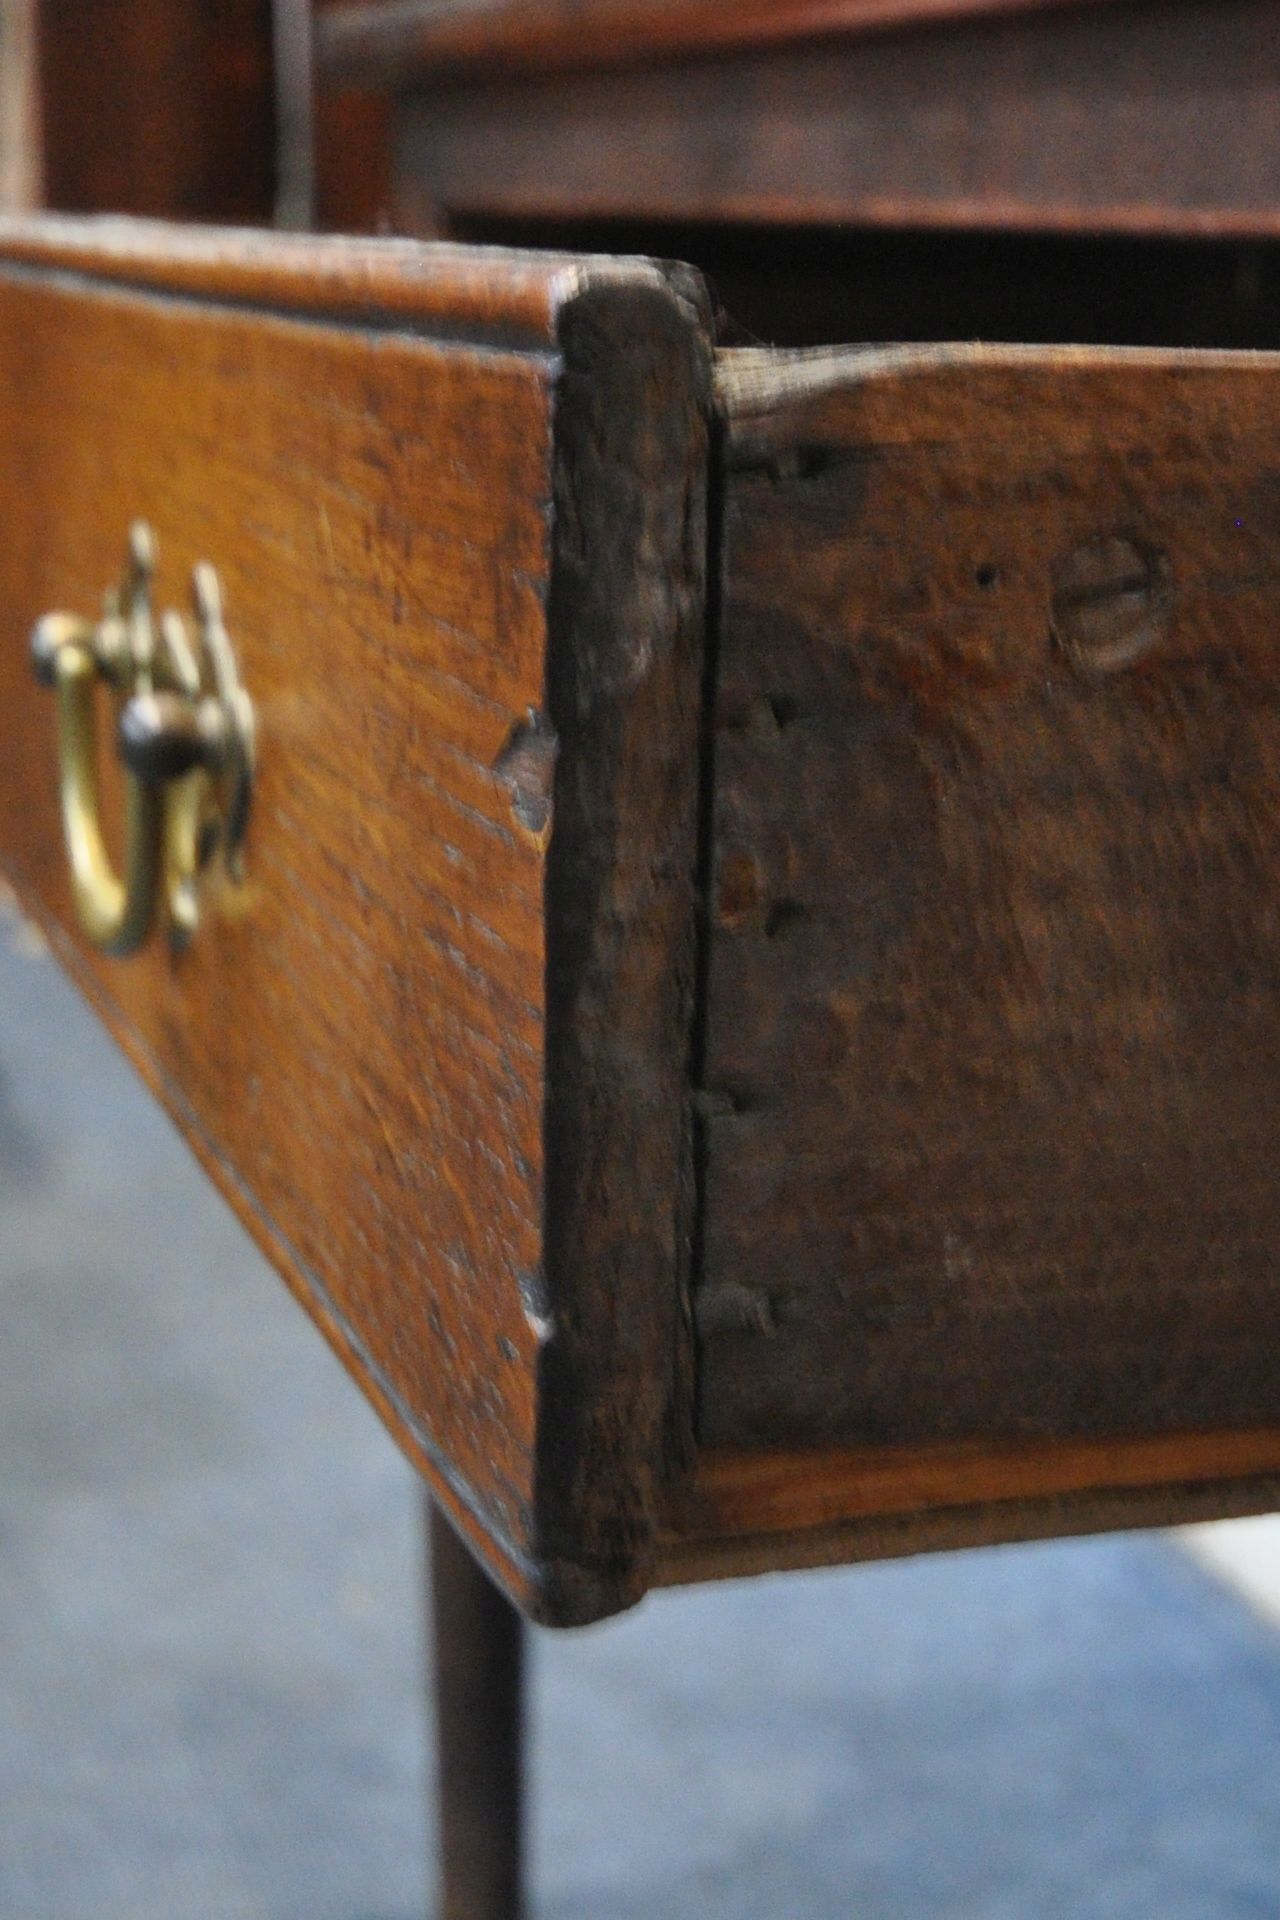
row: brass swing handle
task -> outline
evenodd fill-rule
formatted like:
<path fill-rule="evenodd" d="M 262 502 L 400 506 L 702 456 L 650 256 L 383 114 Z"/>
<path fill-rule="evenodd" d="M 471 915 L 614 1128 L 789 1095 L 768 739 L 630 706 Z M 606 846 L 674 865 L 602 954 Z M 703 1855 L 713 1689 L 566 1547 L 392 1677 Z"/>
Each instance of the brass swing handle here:
<path fill-rule="evenodd" d="M 156 554 L 150 529 L 140 521 L 131 528 L 127 573 L 97 622 L 60 611 L 44 615 L 34 626 L 31 645 L 36 676 L 56 691 L 61 810 L 76 910 L 82 929 L 97 946 L 118 955 L 138 949 L 155 920 L 160 893 L 166 894 L 172 931 L 178 939 L 189 939 L 199 921 L 199 878 L 216 858 L 237 875 L 249 810 L 254 750 L 253 709 L 240 683 L 222 615 L 219 584 L 213 568 L 202 564 L 193 571 L 194 641 L 176 611 L 154 619 L 150 594 Z M 126 773 L 124 876 L 118 877 L 103 837 L 98 772 L 97 689 L 104 681 L 118 699 L 117 745 Z"/>

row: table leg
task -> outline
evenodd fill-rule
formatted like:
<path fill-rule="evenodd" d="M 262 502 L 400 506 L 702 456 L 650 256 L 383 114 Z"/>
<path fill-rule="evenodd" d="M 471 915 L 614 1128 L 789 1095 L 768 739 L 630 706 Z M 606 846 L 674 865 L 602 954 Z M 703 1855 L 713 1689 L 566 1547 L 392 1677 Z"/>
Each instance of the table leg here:
<path fill-rule="evenodd" d="M 439 1787 L 440 1889 L 437 1920 L 518 1920 L 522 1912 L 522 1715 L 523 1621 L 460 1539 L 437 1505 L 427 1497 L 431 1601 L 428 1641 L 434 1672 Z"/>

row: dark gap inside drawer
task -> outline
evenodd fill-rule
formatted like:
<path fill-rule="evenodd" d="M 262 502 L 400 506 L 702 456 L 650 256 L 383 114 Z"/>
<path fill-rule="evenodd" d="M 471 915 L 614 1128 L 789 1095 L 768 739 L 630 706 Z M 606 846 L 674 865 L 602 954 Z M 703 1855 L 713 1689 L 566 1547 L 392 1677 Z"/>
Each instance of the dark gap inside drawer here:
<path fill-rule="evenodd" d="M 1280 244 L 1215 240 L 954 231 L 782 228 L 736 225 L 534 220 L 460 215 L 451 222 L 452 237 L 475 243 L 653 255 L 684 260 L 703 270 L 724 313 L 723 343 L 791 347 L 885 341 L 984 340 L 1200 348 L 1275 348 L 1280 346 Z"/>

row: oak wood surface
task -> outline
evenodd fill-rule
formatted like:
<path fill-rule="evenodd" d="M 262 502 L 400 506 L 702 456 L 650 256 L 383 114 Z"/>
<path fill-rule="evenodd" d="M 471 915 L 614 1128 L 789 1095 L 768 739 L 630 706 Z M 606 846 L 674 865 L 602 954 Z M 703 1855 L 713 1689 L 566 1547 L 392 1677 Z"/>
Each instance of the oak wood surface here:
<path fill-rule="evenodd" d="M 250 229 L 220 229 L 109 217 L 100 219 L 0 219 L 0 245 L 5 259 L 24 267 L 81 274 L 103 283 L 307 318 L 320 310 L 326 318 L 383 332 L 395 324 L 447 345 L 454 335 L 463 346 L 552 351 L 556 347 L 559 310 L 589 283 L 631 278 L 629 264 L 554 251 L 514 253 L 502 248 L 438 244 L 426 249 L 417 240 L 300 235 Z"/>
<path fill-rule="evenodd" d="M 1083 1443 L 988 1442 L 931 1448 L 708 1452 L 692 1477 L 672 1492 L 662 1532 L 657 1584 L 673 1584 L 1110 1531 L 1157 1527 L 1273 1512 L 1280 1504 L 1280 1438 L 1274 1429 Z"/>
<path fill-rule="evenodd" d="M 678 57 L 696 51 L 825 35 L 858 34 L 897 28 L 944 25 L 975 15 L 1029 12 L 1069 5 L 1115 5 L 1117 0 L 748 0 L 748 4 L 729 4 L 727 0 L 551 0 L 361 0 L 320 0 L 315 19 L 320 76 L 332 85 L 404 83 L 440 73 L 567 69 Z"/>
<path fill-rule="evenodd" d="M 1280 151 L 1272 135 L 1280 109 L 1280 42 L 1272 0 L 1183 0 L 1166 6 L 1126 3 L 954 21 L 946 30 L 814 40 L 565 76 L 425 81 L 403 106 L 397 161 L 404 205 L 416 199 L 446 215 L 990 228 L 1274 237 L 1280 230 Z"/>
<path fill-rule="evenodd" d="M 930 1447 L 704 1453 L 695 1472 L 673 1489 L 664 1522 L 668 1535 L 711 1541 L 822 1530 L 857 1521 L 919 1517 L 956 1509 L 990 1509 L 1012 1504 L 1131 1491 L 1165 1491 L 1212 1483 L 1280 1479 L 1280 1429 L 1253 1430 L 1057 1442 L 1026 1440 L 940 1444 Z"/>
<path fill-rule="evenodd" d="M 704 1447 L 742 1449 L 1137 1436 L 1275 1426 L 1280 1395 L 1270 1357 L 1280 1331 L 1276 1262 L 1280 973 L 1275 845 L 1280 823 L 1280 504 L 1272 452 L 1280 422 L 1280 361 L 1275 356 L 924 348 L 827 355 L 726 354 L 723 597 L 715 708 L 713 905 L 702 1059 L 699 1431 Z"/>
<path fill-rule="evenodd" d="M 695 737 L 702 634 L 705 353 L 688 293 L 648 266 L 296 242 L 53 222 L 0 230 L 0 411 L 5 437 L 0 675 L 0 866 L 225 1192 L 508 1589 L 534 1614 L 565 1621 L 621 1605 L 643 1587 L 657 1482 L 681 1421 L 679 1271 L 687 1193 L 683 1092 L 691 971 Z M 74 932 L 58 821 L 52 715 L 26 659 L 29 624 L 48 607 L 93 610 L 119 571 L 127 523 L 141 513 L 157 530 L 161 603 L 185 602 L 193 563 L 214 562 L 261 737 L 246 887 L 218 892 L 189 951 L 158 942 L 128 962 L 99 957 Z M 617 1170 L 602 1195 L 593 1154 Z"/>

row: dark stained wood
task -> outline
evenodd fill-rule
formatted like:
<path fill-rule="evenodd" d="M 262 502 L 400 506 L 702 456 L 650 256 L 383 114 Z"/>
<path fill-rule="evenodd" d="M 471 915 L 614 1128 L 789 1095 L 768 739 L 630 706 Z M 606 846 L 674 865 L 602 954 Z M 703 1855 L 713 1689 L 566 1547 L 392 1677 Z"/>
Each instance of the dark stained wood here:
<path fill-rule="evenodd" d="M 941 31 L 819 41 L 556 78 L 424 85 L 405 105 L 398 158 L 405 191 L 454 215 L 733 221 L 1274 236 L 1280 232 L 1280 148 L 1273 136 L 1280 108 L 1280 46 L 1272 0 L 1182 0 L 1164 8 L 1132 3 L 959 22 Z"/>
<path fill-rule="evenodd" d="M 1274 451 L 1280 424 L 1280 361 L 1271 356 L 925 348 L 843 355 L 723 357 L 726 483 L 723 607 L 715 717 L 713 921 L 703 1056 L 699 1429 L 705 1447 L 743 1449 L 1162 1434 L 1280 1422 L 1277 1156 L 1280 1152 L 1280 885 L 1272 852 L 1280 832 L 1280 506 Z"/>
<path fill-rule="evenodd" d="M 5 429 L 0 677 L 0 858 L 5 874 L 222 1188 L 514 1598 L 541 1618 L 575 1620 L 627 1603 L 646 1584 L 659 1478 L 688 1418 L 679 1273 L 688 1200 L 684 1074 L 690 1016 L 695 743 L 701 663 L 706 353 L 689 285 L 646 265 L 168 231 L 122 223 L 47 223 L 0 229 L 0 413 Z M 127 522 L 141 513 L 156 526 L 164 601 L 184 601 L 195 561 L 215 563 L 262 740 L 245 890 L 219 895 L 189 952 L 157 944 L 125 963 L 90 952 L 72 926 L 56 801 L 52 714 L 26 660 L 31 620 L 54 605 L 91 610 L 118 573 Z"/>
<path fill-rule="evenodd" d="M 1019 13 L 1080 4 L 1115 4 L 1117 0 L 739 0 L 550 0 L 394 0 L 321 0 L 317 10 L 317 44 L 322 75 L 339 84 L 353 81 L 400 84 L 440 73 L 574 69 L 678 57 L 705 50 L 836 34 L 858 34 L 949 23 L 975 15 Z"/>
<path fill-rule="evenodd" d="M 596 1585 L 612 1592 L 647 1567 L 665 1480 L 692 1452 L 692 1352 L 687 1315 L 693 1201 L 688 1043 L 694 1018 L 698 764 L 706 623 L 709 361 L 689 317 L 703 295 L 695 278 L 673 269 L 681 299 L 605 287 L 563 312 L 553 500 L 558 539 L 549 600 L 548 706 L 559 744 L 546 881 L 547 922 L 555 931 L 547 956 L 546 1270 L 553 1279 L 547 1307 L 558 1332 L 542 1352 L 544 1389 L 557 1407 L 540 1455 L 550 1555 L 559 1566 L 567 1606 L 576 1569 L 585 1583 L 584 1614 Z"/>
<path fill-rule="evenodd" d="M 524 1627 L 520 1616 L 481 1567 L 434 1502 L 428 1496 L 431 1607 L 427 1634 L 435 1705 L 436 1793 L 439 1821 L 439 1902 L 432 1910 L 437 1920 L 518 1920 L 523 1908 L 523 1741 Z"/>
<path fill-rule="evenodd" d="M 669 1584 L 1124 1529 L 1182 1524 L 1269 1512 L 1280 1506 L 1280 1432 L 1258 1431 L 1091 1442 L 1008 1442 L 907 1449 L 705 1453 L 693 1478 L 673 1490 L 663 1532 L 658 1582 Z"/>
<path fill-rule="evenodd" d="M 276 199 L 271 0 L 38 0 L 46 205 L 69 212 L 107 211 L 196 220 L 267 221 Z"/>

